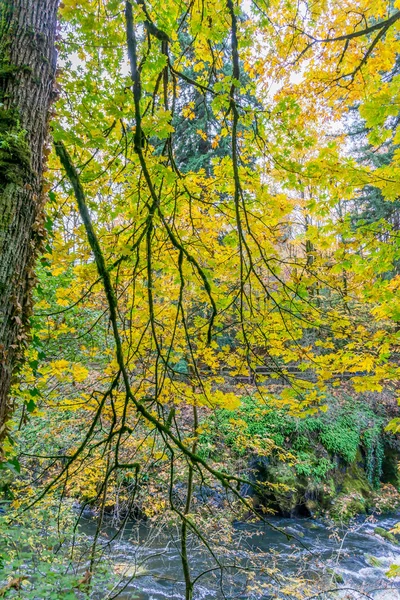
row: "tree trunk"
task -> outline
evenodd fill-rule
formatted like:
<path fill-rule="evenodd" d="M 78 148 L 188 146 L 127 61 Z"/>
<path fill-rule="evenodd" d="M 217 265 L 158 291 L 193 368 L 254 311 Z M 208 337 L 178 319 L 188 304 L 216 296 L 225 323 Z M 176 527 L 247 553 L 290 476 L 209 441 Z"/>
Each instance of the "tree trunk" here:
<path fill-rule="evenodd" d="M 54 93 L 54 84 L 56 65 L 55 37 L 58 0 L 0 0 L 0 443 L 6 432 L 6 421 L 10 413 L 9 395 L 12 376 L 21 361 L 28 338 L 31 307 L 31 291 L 34 281 L 34 263 L 43 241 L 43 206 L 44 202 L 43 177 L 49 110 Z"/>

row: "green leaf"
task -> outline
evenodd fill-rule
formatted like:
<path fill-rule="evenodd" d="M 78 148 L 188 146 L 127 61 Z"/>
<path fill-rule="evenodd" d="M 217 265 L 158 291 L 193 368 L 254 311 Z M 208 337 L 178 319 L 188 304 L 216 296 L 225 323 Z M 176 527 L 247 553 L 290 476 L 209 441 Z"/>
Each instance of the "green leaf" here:
<path fill-rule="evenodd" d="M 19 474 L 21 470 L 20 464 L 17 458 L 14 458 L 10 460 L 2 463 L 0 463 L 0 469 L 8 469 Z"/>
<path fill-rule="evenodd" d="M 36 404 L 31 398 L 26 404 L 26 408 L 29 413 L 31 413 L 35 410 L 36 406 Z"/>

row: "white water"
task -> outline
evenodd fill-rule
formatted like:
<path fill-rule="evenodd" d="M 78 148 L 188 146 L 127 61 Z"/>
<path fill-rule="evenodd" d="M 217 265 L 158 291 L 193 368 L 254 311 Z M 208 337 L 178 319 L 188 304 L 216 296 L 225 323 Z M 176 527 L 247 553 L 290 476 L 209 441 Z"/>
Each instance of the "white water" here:
<path fill-rule="evenodd" d="M 247 565 L 253 556 L 268 568 L 276 563 L 283 575 L 297 577 L 300 568 L 301 575 L 310 581 L 307 592 L 297 591 L 304 600 L 312 595 L 310 587 L 321 593 L 315 600 L 349 599 L 354 600 L 400 600 L 400 577 L 389 578 L 385 575 L 392 564 L 400 564 L 400 547 L 373 533 L 376 526 L 389 529 L 400 520 L 400 514 L 372 519 L 361 520 L 351 527 L 335 531 L 324 522 L 311 519 L 272 519 L 273 525 L 281 528 L 295 537 L 289 540 L 282 534 L 264 525 L 237 524 L 235 536 L 240 540 L 239 549 L 233 554 L 229 548 L 220 547 L 219 554 L 225 564 Z M 172 532 L 152 536 L 152 531 L 143 526 L 137 527 L 133 525 L 110 544 L 103 538 L 105 560 L 109 560 L 118 566 L 121 576 L 121 584 L 127 587 L 116 596 L 121 600 L 184 600 L 184 587 L 179 550 L 179 538 Z M 281 596 L 279 583 L 264 592 L 246 589 L 246 578 L 242 571 L 227 570 L 221 581 L 219 572 L 202 576 L 195 587 L 194 600 L 216 599 L 266 600 L 272 598 L 295 598 L 295 596 Z M 192 578 L 214 566 L 213 559 L 196 544 L 190 551 Z M 265 572 L 256 575 L 255 584 L 272 582 Z M 102 600 L 108 598 L 107 594 L 102 594 Z M 113 533 L 110 528 L 108 535 Z"/>

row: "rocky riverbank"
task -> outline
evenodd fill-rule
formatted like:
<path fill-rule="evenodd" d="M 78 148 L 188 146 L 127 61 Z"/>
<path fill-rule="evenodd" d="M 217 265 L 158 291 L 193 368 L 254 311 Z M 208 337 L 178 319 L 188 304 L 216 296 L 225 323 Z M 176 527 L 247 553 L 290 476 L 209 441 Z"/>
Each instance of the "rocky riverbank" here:
<path fill-rule="evenodd" d="M 346 521 L 359 514 L 392 510 L 400 506 L 398 463 L 400 459 L 400 444 L 397 436 L 387 432 L 388 415 L 383 411 L 373 410 L 364 398 L 332 397 L 326 411 L 303 417 L 292 417 L 287 409 L 277 409 L 271 405 L 258 403 L 252 398 L 244 398 L 240 408 L 235 411 L 220 410 L 205 425 L 201 440 L 203 453 L 209 460 L 230 462 L 232 468 L 250 480 L 250 484 L 242 486 L 242 493 L 251 499 L 255 508 L 261 511 L 271 511 L 275 514 L 285 517 L 327 516 L 338 521 Z"/>

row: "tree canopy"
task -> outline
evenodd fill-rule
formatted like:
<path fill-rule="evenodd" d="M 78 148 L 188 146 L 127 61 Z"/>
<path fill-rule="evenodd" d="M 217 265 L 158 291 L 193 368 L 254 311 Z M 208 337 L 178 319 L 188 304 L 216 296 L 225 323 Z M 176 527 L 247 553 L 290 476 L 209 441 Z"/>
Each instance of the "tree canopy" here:
<path fill-rule="evenodd" d="M 35 309 L 30 321 L 31 340 L 11 394 L 19 407 L 4 445 L 6 465 L 21 468 L 15 433 L 30 418 L 39 424 L 54 419 L 54 434 L 45 440 L 27 439 L 23 451 L 40 455 L 39 464 L 46 474 L 36 498 L 62 485 L 71 496 L 85 484 L 85 498 L 106 504 L 123 480 L 130 481 L 129 502 L 141 495 L 142 472 L 151 469 L 148 517 L 168 509 L 180 519 L 186 598 L 192 598 L 194 582 L 185 547 L 188 530 L 207 542 L 197 525 L 192 492 L 197 481 L 218 481 L 246 511 L 254 509 L 240 488 L 249 483 L 247 474 L 234 473 L 202 452 L 200 443 L 210 414 L 229 414 L 234 427 L 246 432 L 235 441 L 249 452 L 267 455 L 280 444 L 257 434 L 248 436 L 248 417 L 238 417 L 242 396 L 250 395 L 262 406 L 291 418 L 311 419 L 329 449 L 330 428 L 317 420 L 330 406 L 332 391 L 345 387 L 356 395 L 389 391 L 396 398 L 400 371 L 398 356 L 400 310 L 399 305 L 399 85 L 400 3 L 383 0 L 300 1 L 262 0 L 151 0 L 63 0 L 59 8 L 57 91 L 51 123 L 52 150 L 48 152 L 44 225 L 48 236 L 36 266 Z M 185 503 L 175 503 L 171 490 L 177 478 L 186 479 Z M 1 152 L 13 152 L 10 139 L 0 131 Z M 63 438 L 64 427 L 70 428 L 71 438 Z M 396 434 L 398 420 L 389 426 Z"/>

